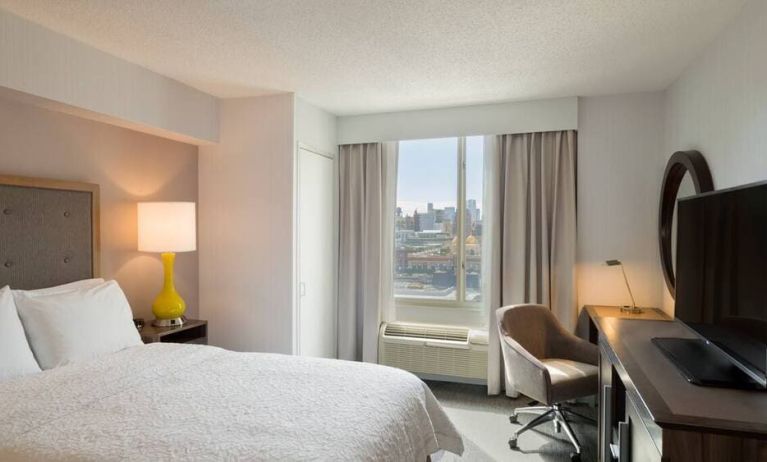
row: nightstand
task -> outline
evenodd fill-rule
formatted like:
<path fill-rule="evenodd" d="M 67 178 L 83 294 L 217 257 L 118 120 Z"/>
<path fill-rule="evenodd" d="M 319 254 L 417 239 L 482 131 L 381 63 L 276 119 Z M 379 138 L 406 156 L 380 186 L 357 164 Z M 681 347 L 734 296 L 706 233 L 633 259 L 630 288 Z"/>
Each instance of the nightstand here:
<path fill-rule="evenodd" d="M 207 344 L 207 321 L 201 320 L 194 320 L 188 319 L 182 326 L 164 327 L 159 327 L 153 326 L 148 322 L 139 332 L 144 343 L 154 343 L 158 342 L 171 343 L 178 343 Z"/>

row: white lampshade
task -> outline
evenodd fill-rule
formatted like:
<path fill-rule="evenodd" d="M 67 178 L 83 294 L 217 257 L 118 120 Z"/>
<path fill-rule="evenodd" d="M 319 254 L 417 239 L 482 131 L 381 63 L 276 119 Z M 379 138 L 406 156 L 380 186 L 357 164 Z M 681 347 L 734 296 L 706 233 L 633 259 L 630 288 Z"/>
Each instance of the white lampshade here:
<path fill-rule="evenodd" d="M 194 202 L 138 202 L 138 250 L 148 252 L 183 252 L 196 250 L 196 211 Z"/>

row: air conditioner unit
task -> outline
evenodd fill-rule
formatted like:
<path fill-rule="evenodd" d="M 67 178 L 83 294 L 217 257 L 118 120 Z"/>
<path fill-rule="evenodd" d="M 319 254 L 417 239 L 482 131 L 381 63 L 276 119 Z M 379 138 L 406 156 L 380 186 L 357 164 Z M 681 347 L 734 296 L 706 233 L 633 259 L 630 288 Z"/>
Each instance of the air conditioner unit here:
<path fill-rule="evenodd" d="M 474 330 L 464 327 L 419 324 L 399 322 L 391 322 L 381 324 L 379 336 L 379 363 L 409 371 L 424 379 L 451 381 L 470 383 L 486 383 L 487 369 L 487 332 Z"/>

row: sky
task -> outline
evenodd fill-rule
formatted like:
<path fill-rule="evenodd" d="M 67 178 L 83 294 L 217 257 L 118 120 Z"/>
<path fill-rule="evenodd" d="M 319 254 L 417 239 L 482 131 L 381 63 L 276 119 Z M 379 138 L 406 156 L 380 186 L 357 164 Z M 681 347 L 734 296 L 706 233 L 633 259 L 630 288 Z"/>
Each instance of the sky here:
<path fill-rule="evenodd" d="M 457 199 L 458 138 L 441 138 L 439 139 L 413 140 L 401 141 L 399 145 L 397 196 L 397 205 L 403 208 L 403 213 L 410 216 L 417 207 L 419 212 L 425 212 L 427 202 L 434 202 L 434 208 L 455 207 Z M 466 162 L 467 160 L 466 195 L 467 201 L 474 198 L 477 202 L 477 207 L 481 209 L 482 196 L 483 156 L 483 136 L 467 137 Z"/>

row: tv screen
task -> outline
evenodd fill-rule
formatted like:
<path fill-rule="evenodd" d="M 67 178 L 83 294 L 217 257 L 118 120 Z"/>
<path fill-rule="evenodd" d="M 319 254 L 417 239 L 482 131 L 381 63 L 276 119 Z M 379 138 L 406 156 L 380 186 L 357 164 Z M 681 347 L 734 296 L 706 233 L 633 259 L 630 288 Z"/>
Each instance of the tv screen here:
<path fill-rule="evenodd" d="M 767 372 L 767 182 L 753 185 L 708 193 L 681 199 L 678 203 L 675 316 L 728 355 L 739 365 L 764 380 Z"/>

